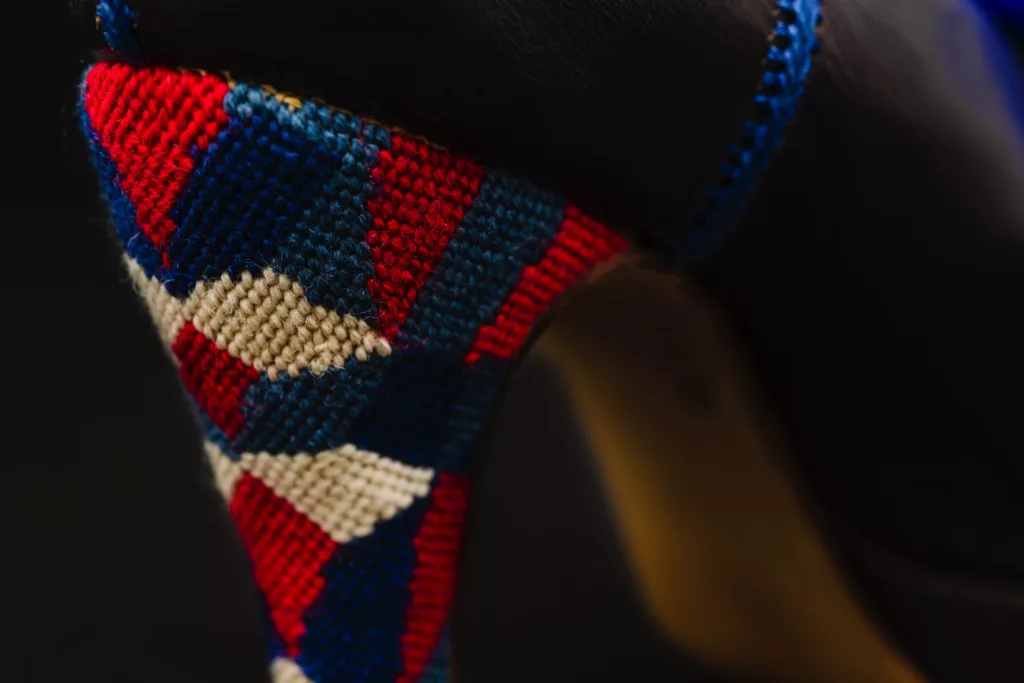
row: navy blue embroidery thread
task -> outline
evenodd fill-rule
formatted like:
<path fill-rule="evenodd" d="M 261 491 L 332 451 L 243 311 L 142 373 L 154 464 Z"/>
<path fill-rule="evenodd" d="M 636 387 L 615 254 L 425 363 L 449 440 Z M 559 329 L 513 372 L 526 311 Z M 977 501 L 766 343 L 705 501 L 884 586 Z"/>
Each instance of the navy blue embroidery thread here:
<path fill-rule="evenodd" d="M 136 18 L 135 14 L 128 6 L 126 0 L 100 0 L 97 5 L 96 14 L 99 26 L 110 48 L 123 60 L 135 64 L 141 63 L 144 59 L 144 53 L 134 33 Z"/>

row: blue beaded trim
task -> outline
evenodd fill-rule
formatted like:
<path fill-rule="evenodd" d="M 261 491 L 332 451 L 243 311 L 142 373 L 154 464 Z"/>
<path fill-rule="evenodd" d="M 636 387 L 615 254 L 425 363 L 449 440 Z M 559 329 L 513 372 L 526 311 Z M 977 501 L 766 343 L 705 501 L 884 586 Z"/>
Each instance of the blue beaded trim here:
<path fill-rule="evenodd" d="M 726 160 L 719 169 L 716 182 L 709 188 L 690 228 L 684 232 L 674 246 L 673 261 L 680 265 L 694 265 L 706 260 L 722 242 L 738 218 L 751 192 L 768 165 L 773 152 L 781 144 L 785 128 L 793 116 L 819 45 L 816 30 L 821 21 L 820 0 L 777 0 L 775 15 L 776 21 L 759 86 L 754 97 L 754 116 L 743 124 L 740 139 L 729 148 Z"/>

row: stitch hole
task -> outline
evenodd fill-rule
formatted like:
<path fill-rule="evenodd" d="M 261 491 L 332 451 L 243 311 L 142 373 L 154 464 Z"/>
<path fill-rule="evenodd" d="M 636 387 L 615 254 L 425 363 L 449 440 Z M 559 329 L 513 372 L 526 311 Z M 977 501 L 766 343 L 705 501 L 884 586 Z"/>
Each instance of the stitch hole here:
<path fill-rule="evenodd" d="M 777 8 L 777 15 L 778 20 L 784 23 L 791 24 L 798 22 L 798 16 L 795 10 L 788 8 Z"/>
<path fill-rule="evenodd" d="M 780 33 L 776 33 L 772 39 L 772 43 L 781 50 L 786 50 L 792 46 L 792 38 L 788 34 Z"/>

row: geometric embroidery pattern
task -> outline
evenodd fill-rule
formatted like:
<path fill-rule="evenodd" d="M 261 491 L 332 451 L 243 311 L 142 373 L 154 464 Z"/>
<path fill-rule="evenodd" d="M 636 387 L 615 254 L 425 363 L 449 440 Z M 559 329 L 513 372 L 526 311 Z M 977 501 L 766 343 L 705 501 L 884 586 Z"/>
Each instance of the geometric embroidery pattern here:
<path fill-rule="evenodd" d="M 408 134 L 318 102 L 284 95 L 270 88 L 186 70 L 102 62 L 88 69 L 82 87 L 82 119 L 129 272 L 176 364 L 208 438 L 206 451 L 247 553 L 263 601 L 271 644 L 270 672 L 279 683 L 414 683 L 441 679 L 450 665 L 449 618 L 478 442 L 502 379 L 543 315 L 567 289 L 629 247 L 623 239 L 552 192 Z"/>

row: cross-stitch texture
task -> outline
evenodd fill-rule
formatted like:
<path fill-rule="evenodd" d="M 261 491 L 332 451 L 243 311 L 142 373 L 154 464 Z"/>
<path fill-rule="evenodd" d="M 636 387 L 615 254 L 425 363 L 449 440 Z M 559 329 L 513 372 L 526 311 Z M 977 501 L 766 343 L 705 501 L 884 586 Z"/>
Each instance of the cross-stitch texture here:
<path fill-rule="evenodd" d="M 88 70 L 82 88 L 82 119 L 131 276 L 179 370 L 207 439 L 207 453 L 250 561 L 267 621 L 270 672 L 278 683 L 432 683 L 446 680 L 450 664 L 449 617 L 477 444 L 500 381 L 541 317 L 555 299 L 592 269 L 627 249 L 627 242 L 558 197 L 509 174 L 346 112 L 212 74 L 102 62 Z M 126 17 L 112 14 L 107 30 L 123 41 Z"/>

